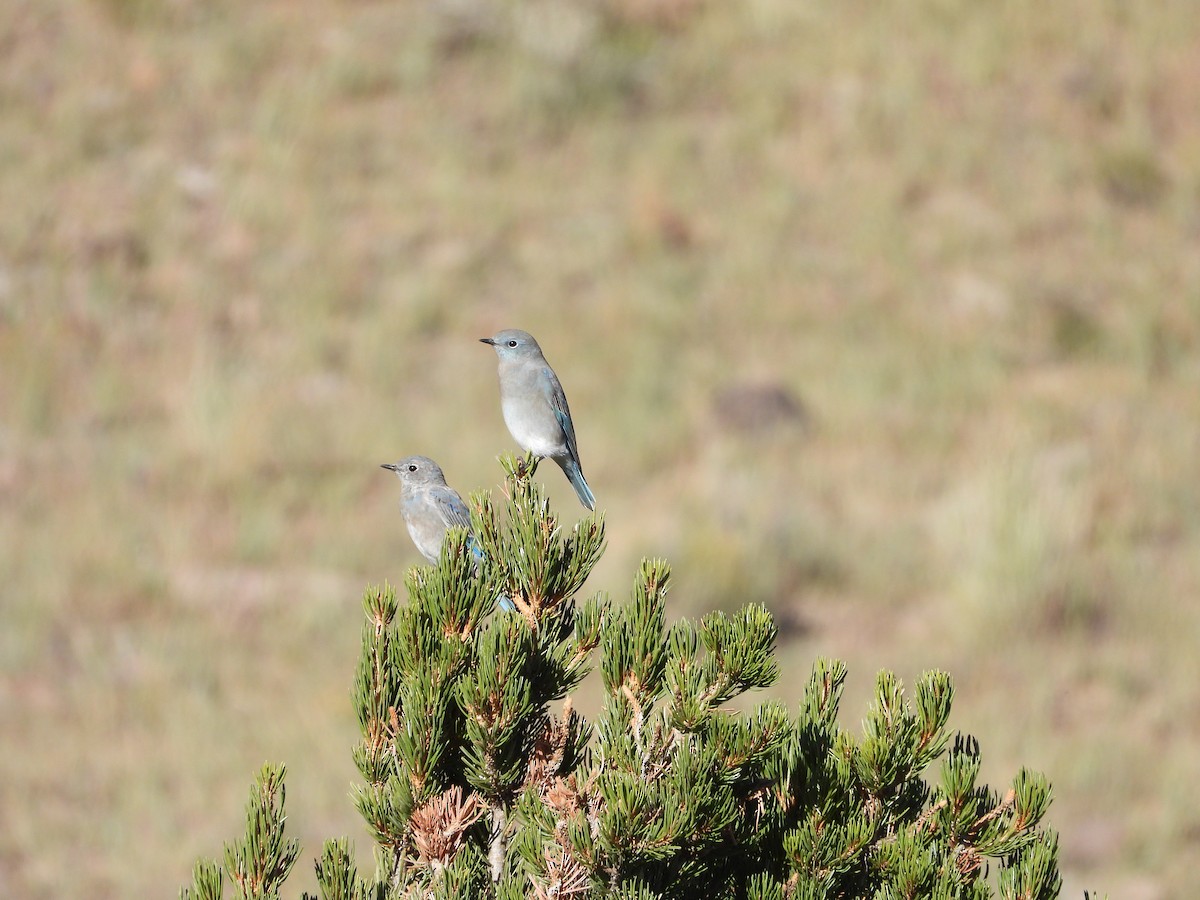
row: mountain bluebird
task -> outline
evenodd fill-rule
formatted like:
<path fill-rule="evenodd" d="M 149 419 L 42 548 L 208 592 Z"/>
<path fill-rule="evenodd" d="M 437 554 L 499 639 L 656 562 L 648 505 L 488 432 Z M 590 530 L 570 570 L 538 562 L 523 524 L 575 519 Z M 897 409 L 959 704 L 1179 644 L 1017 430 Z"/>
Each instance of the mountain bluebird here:
<path fill-rule="evenodd" d="M 469 510 L 459 494 L 447 484 L 441 468 L 431 459 L 421 456 L 411 456 L 393 464 L 383 464 L 382 468 L 395 472 L 402 482 L 401 511 L 409 533 L 419 552 L 430 562 L 437 564 L 445 533 L 449 527 L 471 528 Z"/>
<path fill-rule="evenodd" d="M 423 456 L 411 456 L 392 464 L 382 464 L 382 468 L 395 472 L 402 482 L 401 511 L 411 538 L 421 554 L 432 563 L 438 563 L 441 548 L 447 529 L 455 527 L 471 528 L 469 510 L 459 494 L 447 484 L 441 468 L 432 460 Z M 472 535 L 469 541 L 470 550 L 478 563 L 484 556 Z M 511 611 L 515 608 L 507 596 L 499 596 L 498 603 L 504 610 Z"/>
<path fill-rule="evenodd" d="M 586 481 L 581 468 L 572 419 L 564 392 L 557 376 L 547 362 L 536 340 L 526 332 L 518 330 L 504 330 L 489 338 L 479 339 L 494 348 L 499 358 L 498 367 L 503 418 L 510 432 L 522 449 L 539 457 L 552 459 L 562 468 L 582 504 L 591 511 L 595 505 L 595 498 Z"/>

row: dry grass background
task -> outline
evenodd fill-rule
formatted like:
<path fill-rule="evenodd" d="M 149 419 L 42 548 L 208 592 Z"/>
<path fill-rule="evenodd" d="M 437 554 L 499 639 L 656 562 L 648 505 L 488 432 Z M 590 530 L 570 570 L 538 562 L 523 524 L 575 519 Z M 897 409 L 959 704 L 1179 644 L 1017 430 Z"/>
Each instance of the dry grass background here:
<path fill-rule="evenodd" d="M 376 465 L 414 451 L 436 456 L 461 491 L 497 482 L 496 454 L 512 446 L 498 413 L 493 354 L 474 339 L 506 325 L 534 330 L 563 379 L 575 410 L 586 471 L 608 519 L 612 544 L 591 585 L 623 596 L 640 555 L 666 555 L 676 566 L 675 613 L 766 601 L 786 624 L 784 697 L 793 698 L 817 653 L 849 660 L 848 724 L 864 711 L 875 669 L 949 669 L 959 690 L 954 725 L 981 738 L 989 779 L 1002 782 L 1024 763 L 1052 778 L 1068 889 L 1147 899 L 1190 896 L 1200 844 L 1200 611 L 1200 19 L 1191 0 L 1146 4 L 929 1 L 905 4 L 624 0 L 234 3 L 230 0 L 7 0 L 0 9 L 0 724 L 0 895 L 33 898 L 164 896 L 237 830 L 245 789 L 263 759 L 289 762 L 291 820 L 311 859 L 322 838 L 344 833 L 369 846 L 348 798 L 355 727 L 348 698 L 365 583 L 399 579 L 415 558 L 397 515 L 398 486 Z M 563 512 L 579 512 L 564 480 L 544 470 Z M 307 862 L 294 889 L 314 884 Z"/>

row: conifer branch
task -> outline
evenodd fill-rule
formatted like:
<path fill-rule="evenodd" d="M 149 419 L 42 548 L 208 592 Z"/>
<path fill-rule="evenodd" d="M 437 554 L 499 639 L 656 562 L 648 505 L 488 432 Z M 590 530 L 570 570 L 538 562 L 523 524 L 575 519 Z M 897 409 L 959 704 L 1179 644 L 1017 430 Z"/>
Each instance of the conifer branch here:
<path fill-rule="evenodd" d="M 917 679 L 910 697 L 894 674 L 881 672 L 859 736 L 838 724 L 847 667 L 839 661 L 816 660 L 797 709 L 771 700 L 743 714 L 727 708 L 729 701 L 778 679 L 777 631 L 770 613 L 758 604 L 665 625 L 670 568 L 663 560 L 642 560 L 627 603 L 578 596 L 605 547 L 604 521 L 591 515 L 567 528 L 554 514 L 535 476 L 538 461 L 505 456 L 502 491 L 471 494 L 471 529 L 451 529 L 436 564 L 409 570 L 403 604 L 389 585 L 368 589 L 353 696 L 361 737 L 352 754 L 361 778 L 352 795 L 378 851 L 373 878 L 359 878 L 346 840 L 326 842 L 315 870 L 324 900 L 438 900 L 451 897 L 626 898 L 741 896 L 754 900 L 830 897 L 991 897 L 987 868 L 994 866 L 1000 896 L 1044 900 L 1058 892 L 1057 835 L 1041 825 L 1052 797 L 1047 780 L 1022 768 L 1003 795 L 979 784 L 979 742 L 947 730 L 953 695 L 949 675 L 932 671 Z M 247 808 L 246 838 L 226 847 L 225 864 L 198 862 L 184 900 L 219 900 L 226 880 L 239 897 L 275 897 L 299 850 L 283 836 L 283 768 L 264 767 Z M 594 723 L 584 722 L 570 696 L 594 665 L 600 673 L 603 703 Z M 499 597 L 509 598 L 516 611 L 499 610 Z"/>
<path fill-rule="evenodd" d="M 497 804 L 491 808 L 492 823 L 488 856 L 488 861 L 493 883 L 498 883 L 503 874 L 506 851 L 506 837 L 507 817 L 504 806 Z"/>

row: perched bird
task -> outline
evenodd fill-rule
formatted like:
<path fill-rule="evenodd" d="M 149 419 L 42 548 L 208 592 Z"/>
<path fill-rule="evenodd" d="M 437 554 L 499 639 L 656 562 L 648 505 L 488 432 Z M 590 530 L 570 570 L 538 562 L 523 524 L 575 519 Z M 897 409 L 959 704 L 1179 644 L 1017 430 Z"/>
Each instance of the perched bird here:
<path fill-rule="evenodd" d="M 382 468 L 395 472 L 402 482 L 401 511 L 411 538 L 420 553 L 429 561 L 437 564 L 447 528 L 455 527 L 471 528 L 469 510 L 459 494 L 447 484 L 442 469 L 432 460 L 423 456 L 409 456 L 396 463 L 382 464 Z M 483 560 L 483 554 L 472 536 L 469 544 L 472 554 L 478 562 Z M 503 610 L 511 611 L 515 608 L 507 596 L 499 596 L 498 601 Z"/>
<path fill-rule="evenodd" d="M 402 483 L 401 511 L 410 535 L 419 552 L 432 563 L 437 563 L 445 534 L 448 528 L 455 527 L 471 528 L 469 510 L 459 494 L 447 484 L 442 469 L 432 460 L 423 456 L 409 456 L 396 463 L 384 464 L 380 467 L 396 472 Z"/>
<path fill-rule="evenodd" d="M 499 358 L 498 370 L 503 417 L 510 432 L 522 449 L 539 457 L 552 459 L 562 468 L 582 504 L 589 510 L 594 509 L 595 499 L 582 472 L 572 419 L 564 392 L 557 376 L 546 360 L 536 340 L 527 332 L 519 330 L 504 330 L 491 337 L 479 339 L 494 348 Z"/>

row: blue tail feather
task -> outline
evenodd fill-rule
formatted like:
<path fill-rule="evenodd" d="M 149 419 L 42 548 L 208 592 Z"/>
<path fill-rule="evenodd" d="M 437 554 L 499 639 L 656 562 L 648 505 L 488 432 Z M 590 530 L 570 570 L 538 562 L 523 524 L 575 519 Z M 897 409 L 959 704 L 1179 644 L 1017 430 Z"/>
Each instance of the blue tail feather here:
<path fill-rule="evenodd" d="M 575 491 L 579 500 L 588 509 L 592 511 L 595 507 L 595 498 L 585 479 L 578 463 L 572 459 L 568 459 L 559 463 Z"/>
<path fill-rule="evenodd" d="M 469 539 L 468 547 L 477 564 L 484 562 L 485 556 L 482 550 L 472 535 Z M 497 602 L 501 609 L 507 612 L 515 612 L 516 608 L 511 601 L 506 595 L 502 594 L 497 597 Z M 476 570 L 478 574 L 478 565 Z"/>

